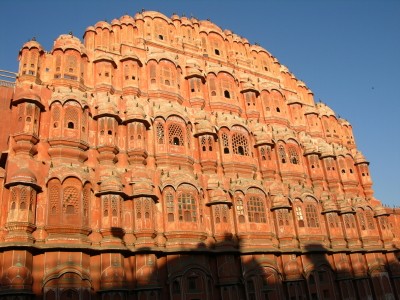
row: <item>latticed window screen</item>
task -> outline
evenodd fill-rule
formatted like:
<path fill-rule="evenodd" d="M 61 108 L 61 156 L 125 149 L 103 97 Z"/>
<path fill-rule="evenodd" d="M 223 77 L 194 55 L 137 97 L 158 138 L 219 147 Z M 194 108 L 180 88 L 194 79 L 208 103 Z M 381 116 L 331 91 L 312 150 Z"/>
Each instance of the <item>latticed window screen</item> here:
<path fill-rule="evenodd" d="M 296 147 L 289 147 L 288 151 L 289 153 L 290 158 L 290 162 L 293 164 L 299 164 L 299 157 L 296 149 L 294 148 Z"/>
<path fill-rule="evenodd" d="M 84 217 L 88 217 L 89 204 L 90 194 L 90 189 L 88 185 L 86 185 L 83 190 L 83 213 Z"/>
<path fill-rule="evenodd" d="M 238 215 L 244 215 L 244 211 L 243 200 L 241 198 L 237 198 L 236 203 L 236 211 Z"/>
<path fill-rule="evenodd" d="M 280 145 L 278 149 L 279 149 L 278 154 L 279 152 L 279 157 L 282 163 L 286 163 L 286 153 L 283 145 Z"/>
<path fill-rule="evenodd" d="M 63 195 L 63 212 L 69 214 L 76 214 L 78 211 L 79 204 L 78 189 L 75 187 L 71 186 L 67 186 L 64 190 Z"/>
<path fill-rule="evenodd" d="M 217 204 L 214 208 L 215 223 L 220 223 L 221 221 L 220 213 L 220 209 L 218 205 Z"/>
<path fill-rule="evenodd" d="M 197 220 L 197 211 L 196 204 L 194 196 L 190 193 L 183 193 L 179 195 L 178 200 L 178 211 L 179 221 L 192 222 L 196 222 Z"/>
<path fill-rule="evenodd" d="M 172 193 L 167 193 L 166 196 L 166 204 L 168 216 L 168 221 L 170 222 L 174 221 L 174 199 Z"/>
<path fill-rule="evenodd" d="M 107 196 L 102 196 L 103 212 L 103 217 L 108 217 L 109 215 L 109 203 L 108 199 L 109 200 Z"/>
<path fill-rule="evenodd" d="M 368 229 L 375 229 L 374 221 L 372 211 L 368 209 L 365 212 L 366 220 L 368 227 Z"/>
<path fill-rule="evenodd" d="M 27 207 L 28 196 L 28 192 L 27 187 L 21 187 L 20 192 L 20 200 L 19 207 L 21 210 L 25 210 Z"/>
<path fill-rule="evenodd" d="M 232 137 L 232 144 L 233 152 L 236 154 L 247 156 L 249 156 L 248 144 L 248 140 L 247 139 L 243 134 L 235 133 Z"/>
<path fill-rule="evenodd" d="M 71 128 L 76 128 L 76 127 L 78 123 L 79 113 L 77 108 L 69 107 L 66 108 L 65 117 L 65 127 Z M 74 124 L 71 127 L 70 123 Z"/>
<path fill-rule="evenodd" d="M 222 133 L 222 141 L 224 150 L 224 154 L 225 152 L 226 154 L 230 152 L 229 149 L 229 138 L 227 134 L 226 133 Z"/>
<path fill-rule="evenodd" d="M 299 227 L 304 227 L 304 218 L 302 208 L 300 206 L 296 206 L 295 210 L 296 218 L 298 222 Z"/>
<path fill-rule="evenodd" d="M 57 214 L 61 211 L 59 211 L 60 197 L 60 184 L 59 184 L 55 182 L 51 182 L 53 183 L 49 184 L 49 190 L 50 210 L 50 214 Z"/>
<path fill-rule="evenodd" d="M 208 142 L 208 150 L 211 151 L 213 150 L 213 140 L 211 136 L 208 136 L 208 140 L 207 138 Z"/>
<path fill-rule="evenodd" d="M 75 56 L 72 55 L 68 55 L 67 57 L 66 68 L 66 72 L 71 73 L 75 73 L 76 71 L 77 64 L 77 60 Z"/>
<path fill-rule="evenodd" d="M 264 201 L 260 198 L 255 196 L 251 196 L 248 201 L 247 203 L 247 207 L 248 217 L 249 222 L 262 223 L 266 223 L 266 219 Z"/>
<path fill-rule="evenodd" d="M 308 226 L 309 227 L 319 227 L 319 221 L 317 211 L 315 205 L 311 204 L 307 204 L 306 207 L 306 218 Z"/>
<path fill-rule="evenodd" d="M 111 203 L 112 215 L 113 217 L 117 217 L 118 215 L 118 197 L 114 195 L 111 198 Z"/>
<path fill-rule="evenodd" d="M 144 214 L 146 219 L 149 219 L 151 215 L 152 205 L 152 200 L 148 198 L 143 198 L 142 200 L 144 204 Z"/>
<path fill-rule="evenodd" d="M 222 217 L 222 221 L 225 223 L 227 223 L 229 219 L 229 211 L 228 206 L 224 204 L 223 206 L 222 204 L 222 211 L 221 213 Z"/>
<path fill-rule="evenodd" d="M 182 128 L 180 125 L 173 123 L 174 124 L 170 124 L 168 128 L 168 134 L 169 144 L 173 145 L 182 146 L 184 145 L 183 133 Z"/>
<path fill-rule="evenodd" d="M 278 209 L 277 213 L 278 219 L 278 223 L 280 226 L 289 225 L 289 214 L 287 209 Z"/>
<path fill-rule="evenodd" d="M 366 230 L 366 223 L 364 215 L 364 211 L 360 209 L 357 214 L 358 216 L 358 217 L 360 224 L 361 230 Z"/>
<path fill-rule="evenodd" d="M 17 194 L 17 189 L 16 187 L 12 187 L 11 194 L 11 205 L 10 209 L 12 210 L 16 209 L 16 204 L 18 195 Z"/>
<path fill-rule="evenodd" d="M 164 142 L 164 128 L 163 123 L 162 125 L 159 121 L 159 124 L 158 122 L 156 126 L 157 136 L 157 140 L 159 144 L 163 144 Z"/>

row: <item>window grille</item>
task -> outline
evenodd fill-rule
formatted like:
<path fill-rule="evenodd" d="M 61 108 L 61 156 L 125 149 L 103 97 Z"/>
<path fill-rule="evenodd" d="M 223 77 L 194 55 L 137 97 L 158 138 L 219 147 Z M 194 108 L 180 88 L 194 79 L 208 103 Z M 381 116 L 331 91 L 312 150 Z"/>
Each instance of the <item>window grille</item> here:
<path fill-rule="evenodd" d="M 286 163 L 286 153 L 283 145 L 280 145 L 279 148 L 279 156 L 282 163 Z"/>
<path fill-rule="evenodd" d="M 293 147 L 289 147 L 288 151 L 289 153 L 290 158 L 290 162 L 293 164 L 299 164 L 299 157 L 297 152 L 295 148 Z"/>
<path fill-rule="evenodd" d="M 178 211 L 179 221 L 192 222 L 196 222 L 197 220 L 197 216 L 196 205 L 195 200 L 192 194 L 188 193 L 183 193 L 179 195 L 178 200 Z"/>
<path fill-rule="evenodd" d="M 168 128 L 169 140 L 169 144 L 173 145 L 182 146 L 184 145 L 183 133 L 182 130 L 181 126 L 180 126 L 176 124 L 170 124 Z"/>
<path fill-rule="evenodd" d="M 248 217 L 249 222 L 262 223 L 266 223 L 265 209 L 264 205 L 263 200 L 258 197 L 253 196 L 252 195 L 247 203 L 247 207 Z"/>
<path fill-rule="evenodd" d="M 232 144 L 233 152 L 236 154 L 240 155 L 249 156 L 248 146 L 248 142 L 246 137 L 245 136 L 241 134 L 235 133 L 232 137 Z"/>
<path fill-rule="evenodd" d="M 309 227 L 319 227 L 319 224 L 317 211 L 314 204 L 307 204 L 306 209 L 306 215 L 307 223 Z"/>
<path fill-rule="evenodd" d="M 157 136 L 157 140 L 159 144 L 163 144 L 164 142 L 164 128 L 163 124 L 159 123 L 158 122 L 156 126 Z"/>
<path fill-rule="evenodd" d="M 74 214 L 78 212 L 78 191 L 77 187 L 69 186 L 64 189 L 63 198 L 63 212 L 65 213 Z M 68 208 L 68 212 L 67 209 L 67 207 Z"/>
<path fill-rule="evenodd" d="M 367 209 L 365 213 L 366 219 L 368 225 L 368 229 L 375 229 L 373 215 L 371 211 L 371 210 Z"/>
<path fill-rule="evenodd" d="M 297 206 L 295 210 L 296 216 L 298 223 L 299 227 L 304 227 L 304 219 L 302 209 L 300 206 Z"/>

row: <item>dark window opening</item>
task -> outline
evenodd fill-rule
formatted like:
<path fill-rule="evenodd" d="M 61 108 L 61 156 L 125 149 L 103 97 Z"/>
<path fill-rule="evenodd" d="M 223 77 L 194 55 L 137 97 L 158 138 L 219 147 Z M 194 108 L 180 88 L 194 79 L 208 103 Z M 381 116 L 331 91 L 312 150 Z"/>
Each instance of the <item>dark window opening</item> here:
<path fill-rule="evenodd" d="M 311 168 L 315 168 L 315 166 L 313 165 L 311 165 Z"/>
<path fill-rule="evenodd" d="M 206 151 L 206 147 L 204 146 L 202 146 L 202 151 Z"/>
<path fill-rule="evenodd" d="M 286 161 L 283 157 L 281 161 L 282 163 L 286 163 Z"/>
<path fill-rule="evenodd" d="M 224 93 L 224 97 L 230 99 L 230 95 L 229 91 L 225 90 Z"/>
<path fill-rule="evenodd" d="M 178 137 L 174 137 L 173 140 L 173 145 L 180 145 L 179 140 L 179 138 Z"/>
<path fill-rule="evenodd" d="M 58 122 L 54 122 L 53 125 L 54 128 L 57 128 L 58 126 Z"/>
<path fill-rule="evenodd" d="M 214 51 L 216 55 L 220 55 L 220 51 L 217 49 L 214 50 Z"/>
<path fill-rule="evenodd" d="M 67 128 L 68 127 L 70 129 L 74 129 L 74 123 L 72 122 L 68 122 Z"/>
<path fill-rule="evenodd" d="M 107 72 L 105 72 L 105 76 L 108 77 L 109 77 L 109 73 Z"/>
<path fill-rule="evenodd" d="M 216 96 L 216 92 L 215 91 L 211 91 L 211 96 Z"/>
<path fill-rule="evenodd" d="M 224 154 L 229 154 L 229 149 L 230 148 L 226 147 L 224 149 Z"/>
<path fill-rule="evenodd" d="M 299 220 L 298 223 L 299 227 L 304 227 L 304 220 Z"/>
<path fill-rule="evenodd" d="M 243 155 L 244 155 L 244 148 L 241 146 L 239 146 L 238 149 L 238 154 Z"/>
<path fill-rule="evenodd" d="M 108 135 L 112 135 L 112 130 L 108 130 Z"/>
<path fill-rule="evenodd" d="M 353 171 L 354 170 L 350 169 L 350 173 L 353 173 Z"/>
<path fill-rule="evenodd" d="M 212 146 L 209 146 L 209 151 L 212 151 Z"/>
<path fill-rule="evenodd" d="M 280 108 L 278 107 L 276 107 L 276 111 L 279 112 L 280 112 Z"/>
<path fill-rule="evenodd" d="M 346 172 L 343 168 L 341 171 L 343 174 L 346 173 Z"/>
<path fill-rule="evenodd" d="M 158 38 L 161 40 L 162 40 L 164 39 L 163 35 L 160 34 L 159 36 L 158 34 Z"/>
<path fill-rule="evenodd" d="M 191 92 L 195 92 L 195 89 L 193 88 L 192 87 Z"/>
<path fill-rule="evenodd" d="M 293 157 L 291 162 L 293 163 L 291 164 L 298 164 L 298 162 L 296 158 L 294 157 Z"/>
<path fill-rule="evenodd" d="M 31 122 L 31 117 L 27 117 L 26 120 L 27 122 Z"/>
<path fill-rule="evenodd" d="M 188 289 L 192 291 L 197 289 L 196 281 L 197 281 L 196 279 L 198 278 L 194 277 L 189 277 L 188 280 Z"/>
<path fill-rule="evenodd" d="M 134 80 L 136 79 L 135 76 L 132 76 L 131 79 Z"/>

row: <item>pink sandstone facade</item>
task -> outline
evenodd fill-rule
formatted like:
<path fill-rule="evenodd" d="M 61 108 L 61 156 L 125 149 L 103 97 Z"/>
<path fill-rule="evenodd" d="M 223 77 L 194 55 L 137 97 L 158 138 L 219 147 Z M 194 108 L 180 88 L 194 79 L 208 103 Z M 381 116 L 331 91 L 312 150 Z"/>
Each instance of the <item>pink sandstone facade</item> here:
<path fill-rule="evenodd" d="M 0 87 L 1 126 L 0 131 L 0 299 L 130 299 L 147 300 L 170 299 L 207 300 L 264 299 L 400 299 L 400 210 L 385 207 L 374 197 L 368 162 L 356 147 L 351 125 L 322 103 L 315 103 L 312 92 L 265 49 L 209 22 L 174 15 L 170 18 L 156 12 L 144 11 L 133 16 L 124 16 L 110 23 L 100 22 L 86 29 L 83 43 L 71 34 L 60 35 L 48 53 L 34 40 L 27 42 L 19 52 L 20 65 L 15 85 Z"/>

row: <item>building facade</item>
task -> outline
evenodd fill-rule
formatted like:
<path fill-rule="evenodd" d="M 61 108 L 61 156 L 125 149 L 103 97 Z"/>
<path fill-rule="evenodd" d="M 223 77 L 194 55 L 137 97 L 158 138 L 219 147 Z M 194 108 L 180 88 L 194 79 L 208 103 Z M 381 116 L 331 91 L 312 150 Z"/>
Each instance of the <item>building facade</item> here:
<path fill-rule="evenodd" d="M 400 299 L 400 211 L 383 206 L 374 196 L 368 162 L 357 148 L 350 123 L 339 117 L 324 103 L 315 103 L 311 90 L 266 50 L 227 30 L 222 30 L 213 23 L 174 15 L 169 18 L 157 12 L 143 11 L 133 16 L 124 16 L 110 23 L 100 22 L 86 29 L 83 42 L 71 34 L 59 35 L 49 53 L 35 40 L 27 42 L 19 52 L 20 65 L 15 83 L 0 86 L 1 108 L 0 133 L 0 299 L 129 299 L 148 300 L 171 299 L 205 300 L 218 299 Z"/>

